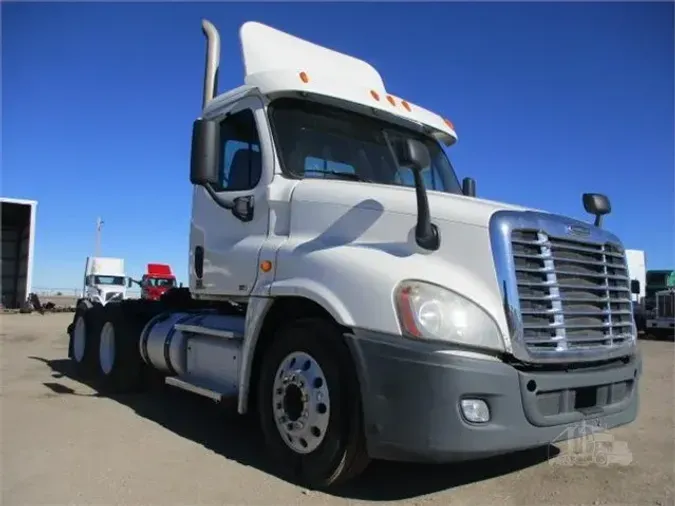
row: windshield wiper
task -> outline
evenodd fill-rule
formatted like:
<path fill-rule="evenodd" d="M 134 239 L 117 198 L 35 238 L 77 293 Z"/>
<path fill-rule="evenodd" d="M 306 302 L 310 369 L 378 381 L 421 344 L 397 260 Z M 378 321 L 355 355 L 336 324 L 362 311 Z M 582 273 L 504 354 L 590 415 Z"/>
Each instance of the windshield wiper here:
<path fill-rule="evenodd" d="M 312 169 L 306 170 L 303 172 L 308 173 L 319 173 L 334 176 L 340 179 L 355 181 L 368 182 L 372 181 L 359 175 L 354 173 L 341 172 L 337 171 L 331 171 Z"/>

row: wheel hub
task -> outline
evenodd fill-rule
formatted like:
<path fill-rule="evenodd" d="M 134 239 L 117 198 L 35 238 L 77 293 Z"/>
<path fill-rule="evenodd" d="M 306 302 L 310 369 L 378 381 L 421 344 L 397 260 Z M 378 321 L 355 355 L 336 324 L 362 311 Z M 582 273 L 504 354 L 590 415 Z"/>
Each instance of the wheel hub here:
<path fill-rule="evenodd" d="M 275 377 L 273 397 L 273 407 L 276 425 L 285 443 L 293 450 L 298 453 L 305 454 L 314 451 L 324 439 L 330 416 L 330 399 L 324 373 L 314 358 L 303 352 L 296 352 L 288 355 L 281 363 Z"/>

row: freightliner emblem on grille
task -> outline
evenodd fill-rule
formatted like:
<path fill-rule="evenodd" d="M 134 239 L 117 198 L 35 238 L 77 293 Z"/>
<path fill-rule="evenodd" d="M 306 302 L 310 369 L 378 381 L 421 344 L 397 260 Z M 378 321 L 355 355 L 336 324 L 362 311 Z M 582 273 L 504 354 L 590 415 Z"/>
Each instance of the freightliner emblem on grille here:
<path fill-rule="evenodd" d="M 590 228 L 579 225 L 569 225 L 565 228 L 567 228 L 567 233 L 572 235 L 585 237 L 590 235 Z"/>

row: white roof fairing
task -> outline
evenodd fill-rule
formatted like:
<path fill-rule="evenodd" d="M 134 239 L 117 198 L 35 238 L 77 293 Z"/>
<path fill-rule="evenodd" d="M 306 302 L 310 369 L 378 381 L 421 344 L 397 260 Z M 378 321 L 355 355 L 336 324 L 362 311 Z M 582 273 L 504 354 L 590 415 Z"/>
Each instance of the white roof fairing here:
<path fill-rule="evenodd" d="M 245 73 L 245 87 L 256 87 L 263 95 L 275 96 L 296 92 L 304 92 L 322 99 L 340 101 L 343 106 L 355 105 L 384 112 L 389 115 L 430 128 L 433 136 L 446 145 L 453 145 L 458 139 L 453 127 L 440 116 L 386 91 L 382 77 L 373 66 L 364 61 L 315 44 L 257 22 L 243 23 L 239 33 Z M 216 103 L 222 104 L 223 95 L 213 100 L 205 109 L 205 113 L 214 111 Z M 410 110 L 403 106 L 405 101 Z"/>
<path fill-rule="evenodd" d="M 239 32 L 245 71 L 245 82 L 250 85 L 249 78 L 261 73 L 273 71 L 294 71 L 296 75 L 303 70 L 321 78 L 332 78 L 343 82 L 348 75 L 349 81 L 355 81 L 366 87 L 384 89 L 384 83 L 378 71 L 366 62 L 304 40 L 292 35 L 257 22 L 250 21 L 243 24 Z"/>

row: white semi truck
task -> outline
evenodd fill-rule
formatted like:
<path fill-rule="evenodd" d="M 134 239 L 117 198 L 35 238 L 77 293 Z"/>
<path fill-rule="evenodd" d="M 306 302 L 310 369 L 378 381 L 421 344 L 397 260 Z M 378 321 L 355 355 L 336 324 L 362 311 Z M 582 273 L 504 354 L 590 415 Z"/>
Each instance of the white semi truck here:
<path fill-rule="evenodd" d="M 126 291 L 130 284 L 129 279 L 126 274 L 124 259 L 120 258 L 104 257 L 87 257 L 85 266 L 85 270 L 83 290 L 83 298 L 94 304 L 106 305 L 111 302 L 120 302 L 126 298 Z"/>
<path fill-rule="evenodd" d="M 581 422 L 612 428 L 634 421 L 638 410 L 638 379 L 641 372 L 624 248 L 618 237 L 601 227 L 601 218 L 611 210 L 606 196 L 585 193 L 583 206 L 596 217 L 594 224 L 476 197 L 474 180 L 466 178 L 461 185 L 443 148 L 457 140 L 454 125 L 440 116 L 388 92 L 379 73 L 370 64 L 251 21 L 240 28 L 246 84 L 218 96 L 216 91 L 221 39 L 212 23 L 203 21 L 207 50 L 202 114 L 193 124 L 190 182 L 193 186 L 188 287 L 169 290 L 159 301 L 129 300 L 113 305 L 77 308 L 71 335 L 83 335 L 84 354 L 73 357 L 77 371 L 108 392 L 139 390 L 149 373 L 174 386 L 218 400 L 236 399 L 239 413 L 255 415 L 279 472 L 311 487 L 326 487 L 356 477 L 371 459 L 442 462 L 472 459 L 545 445 Z"/>
<path fill-rule="evenodd" d="M 645 331 L 646 316 L 645 303 L 647 281 L 646 272 L 646 258 L 645 251 L 641 250 L 633 250 L 627 249 L 625 252 L 627 263 L 629 277 L 631 281 L 631 286 L 633 310 L 634 318 L 638 331 Z"/>

